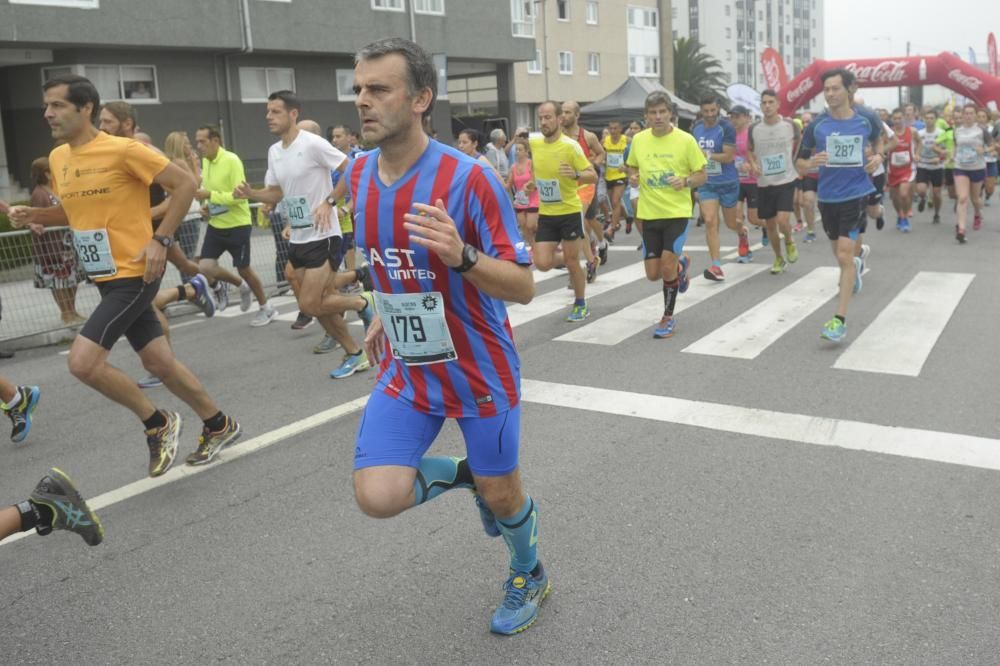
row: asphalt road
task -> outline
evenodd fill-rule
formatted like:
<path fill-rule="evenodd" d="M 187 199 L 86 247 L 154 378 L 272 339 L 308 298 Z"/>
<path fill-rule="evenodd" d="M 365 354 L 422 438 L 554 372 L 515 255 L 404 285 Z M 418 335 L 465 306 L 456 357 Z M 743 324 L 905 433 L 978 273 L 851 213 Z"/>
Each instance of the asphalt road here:
<path fill-rule="evenodd" d="M 0 543 L 0 662 L 14 664 L 318 663 L 985 664 L 996 663 L 1000 546 L 1000 417 L 996 407 L 1000 208 L 993 207 L 966 247 L 953 242 L 950 211 L 940 227 L 918 214 L 913 233 L 870 232 L 869 272 L 848 316 L 849 337 L 839 348 L 819 339 L 820 326 L 834 313 L 832 301 L 821 304 L 750 359 L 683 351 L 832 260 L 827 242 L 800 246 L 801 260 L 782 276 L 756 273 L 680 313 L 674 338 L 653 341 L 649 324 L 614 345 L 555 340 L 573 328 L 561 319 L 571 298 L 562 275 L 537 284 L 556 308 L 515 328 L 526 383 L 521 455 L 525 485 L 540 507 L 540 553 L 554 585 L 534 628 L 512 639 L 489 635 L 488 624 L 506 574 L 506 548 L 483 535 L 470 494 L 460 490 L 390 521 L 369 520 L 354 506 L 350 480 L 357 409 L 373 385 L 373 371 L 339 382 L 327 377 L 340 355 L 314 356 L 318 327 L 294 333 L 284 321 L 259 330 L 248 326 L 251 315 L 209 320 L 192 316 L 175 319 L 175 350 L 246 431 L 242 443 L 192 476 L 175 468 L 154 485 L 144 481 L 147 456 L 139 422 L 69 376 L 60 347 L 21 352 L 0 369 L 13 382 L 40 384 L 43 394 L 32 434 L 24 444 L 0 444 L 0 506 L 22 499 L 49 466 L 62 467 L 101 507 L 106 543 L 89 549 L 74 535 L 31 536 Z M 920 294 L 900 294 L 920 272 L 973 275 L 915 376 L 833 368 L 895 300 L 922 309 Z M 591 326 L 658 292 L 657 284 L 632 280 L 592 298 Z M 186 421 L 181 455 L 194 448 L 200 424 L 166 389 L 155 389 L 157 404 L 180 410 Z M 633 251 L 614 251 L 597 284 L 639 260 Z M 134 377 L 144 374 L 124 341 L 112 352 L 112 361 Z M 463 451 L 457 428 L 447 425 L 434 451 L 457 454 Z M 890 321 L 888 338 L 911 344 L 901 325 Z M 707 253 L 694 251 L 695 272 L 705 268 Z M 771 253 L 763 247 L 753 263 L 770 265 Z M 690 245 L 704 245 L 702 230 L 691 230 Z M 883 443 L 897 434 L 891 456 Z M 965 464 L 943 463 L 958 454 Z"/>

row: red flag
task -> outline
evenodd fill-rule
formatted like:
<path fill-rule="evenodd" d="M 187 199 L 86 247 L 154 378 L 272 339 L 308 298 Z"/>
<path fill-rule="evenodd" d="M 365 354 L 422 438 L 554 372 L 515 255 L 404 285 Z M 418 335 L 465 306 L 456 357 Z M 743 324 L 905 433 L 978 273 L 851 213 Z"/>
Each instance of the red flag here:
<path fill-rule="evenodd" d="M 998 53 L 996 39 L 994 33 L 990 32 L 988 36 L 987 44 L 988 62 L 989 73 L 994 77 L 998 76 L 998 71 L 1000 71 L 1000 64 L 998 64 Z"/>
<path fill-rule="evenodd" d="M 773 48 L 769 47 L 762 52 L 761 57 L 761 63 L 765 81 L 768 87 L 777 91 L 789 81 L 782 56 Z"/>

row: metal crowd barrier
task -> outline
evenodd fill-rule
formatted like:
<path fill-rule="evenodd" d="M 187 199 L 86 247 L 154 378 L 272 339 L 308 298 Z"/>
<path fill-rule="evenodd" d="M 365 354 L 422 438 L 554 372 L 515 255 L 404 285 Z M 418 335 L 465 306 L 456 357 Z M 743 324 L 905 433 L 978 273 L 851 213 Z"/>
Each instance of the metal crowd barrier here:
<path fill-rule="evenodd" d="M 72 339 L 83 320 L 92 313 L 100 298 L 96 286 L 87 280 L 80 269 L 68 227 L 49 227 L 41 236 L 25 230 L 0 233 L 0 305 L 2 312 L 0 323 L 0 347 L 7 349 L 21 349 L 58 343 Z M 255 209 L 251 241 L 251 264 L 270 294 L 284 280 L 283 268 L 287 258 L 287 244 L 276 236 L 268 218 L 261 219 L 265 226 L 259 226 Z M 178 244 L 188 257 L 195 258 L 200 247 L 206 221 L 190 220 L 182 223 L 177 232 Z M 161 283 L 165 289 L 182 283 L 180 273 L 169 262 Z M 190 312 L 193 308 L 188 304 L 179 304 L 168 309 L 168 314 Z M 235 273 L 229 254 L 220 257 L 220 264 Z"/>

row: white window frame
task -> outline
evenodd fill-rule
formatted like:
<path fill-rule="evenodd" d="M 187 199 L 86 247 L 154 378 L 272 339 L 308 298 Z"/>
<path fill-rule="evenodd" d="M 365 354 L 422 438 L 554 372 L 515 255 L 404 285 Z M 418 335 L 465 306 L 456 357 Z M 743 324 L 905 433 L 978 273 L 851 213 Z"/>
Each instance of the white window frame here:
<path fill-rule="evenodd" d="M 133 105 L 148 105 L 161 104 L 160 93 L 156 65 L 138 63 L 125 65 L 110 63 L 91 63 L 86 64 L 53 65 L 41 68 L 41 74 L 43 86 L 47 79 L 46 73 L 54 69 L 70 69 L 71 73 L 81 76 L 87 76 L 86 71 L 88 67 L 118 67 L 118 96 L 102 98 L 102 103 L 108 101 L 125 101 Z M 151 68 L 153 79 L 152 81 L 156 96 L 147 99 L 141 98 L 126 98 L 123 84 L 122 67 L 132 67 Z"/>
<path fill-rule="evenodd" d="M 588 52 L 587 65 L 588 75 L 595 76 L 600 76 L 600 52 Z"/>
<path fill-rule="evenodd" d="M 534 4 L 533 0 L 511 0 L 512 36 L 517 37 L 535 39 L 535 19 Z"/>
<path fill-rule="evenodd" d="M 657 30 L 659 24 L 658 9 L 651 7 L 630 5 L 627 9 L 627 27 L 636 29 Z M 639 24 L 633 23 L 635 15 L 639 15 Z"/>
<path fill-rule="evenodd" d="M 268 72 L 281 70 L 285 70 L 291 73 L 291 78 L 292 84 L 290 89 L 294 91 L 296 86 L 295 83 L 295 69 L 291 67 L 239 67 L 238 76 L 241 71 L 248 70 L 264 70 L 265 74 L 265 86 L 266 90 L 263 98 L 251 97 L 245 97 L 241 80 L 240 91 L 241 103 L 266 103 L 268 95 L 280 89 L 278 88 L 272 89 L 269 83 Z"/>
<path fill-rule="evenodd" d="M 342 102 L 353 101 L 357 99 L 357 95 L 353 91 L 353 81 L 354 69 L 341 69 L 339 68 L 335 70 L 335 88 L 337 92 L 337 100 Z M 342 91 L 341 87 L 342 77 L 346 77 L 348 74 L 351 85 L 349 93 Z"/>
<path fill-rule="evenodd" d="M 557 21 L 566 22 L 570 21 L 572 16 L 570 9 L 570 0 L 556 0 L 556 7 Z M 565 10 L 565 18 L 560 18 L 558 14 L 559 10 L 560 3 L 561 1 Z"/>
<path fill-rule="evenodd" d="M 572 51 L 559 51 L 559 73 L 562 75 L 572 75 L 573 73 L 574 60 Z M 563 56 L 568 56 L 568 62 L 569 66 L 568 70 L 564 70 L 563 66 L 564 60 Z"/>
<path fill-rule="evenodd" d="M 535 59 L 527 63 L 527 74 L 542 74 L 542 53 L 540 49 L 535 49 Z"/>
<path fill-rule="evenodd" d="M 441 16 L 445 16 L 446 12 L 445 4 L 445 0 L 411 0 L 413 3 L 414 12 L 418 14 Z M 440 10 L 430 9 L 422 9 L 420 4 L 440 4 Z"/>
<path fill-rule="evenodd" d="M 586 0 L 586 8 L 585 12 L 587 25 L 598 25 L 599 21 L 599 5 L 597 0 Z"/>
<path fill-rule="evenodd" d="M 99 0 L 9 0 L 10 4 L 46 6 L 80 9 L 99 9 Z"/>
<path fill-rule="evenodd" d="M 406 11 L 405 0 L 371 0 L 371 8 L 376 11 L 385 11 L 404 12 Z M 383 3 L 383 5 L 387 5 L 389 3 L 398 3 L 398 6 L 377 6 L 377 3 Z"/>

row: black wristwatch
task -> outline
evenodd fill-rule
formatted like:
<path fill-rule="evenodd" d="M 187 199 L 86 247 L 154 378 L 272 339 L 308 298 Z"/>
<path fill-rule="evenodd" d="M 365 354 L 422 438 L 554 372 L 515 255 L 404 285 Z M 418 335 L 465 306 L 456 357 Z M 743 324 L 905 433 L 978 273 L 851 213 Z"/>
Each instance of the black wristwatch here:
<path fill-rule="evenodd" d="M 452 270 L 460 274 L 466 272 L 477 264 L 479 257 L 478 250 L 473 246 L 467 243 L 462 250 L 462 264 L 456 267 L 453 267 Z"/>
<path fill-rule="evenodd" d="M 153 234 L 153 239 L 162 245 L 163 247 L 168 248 L 174 243 L 173 238 L 157 234 Z"/>
<path fill-rule="evenodd" d="M 328 196 L 325 200 L 327 204 L 331 206 L 331 207 L 335 207 L 336 205 L 336 201 L 332 196 Z"/>

